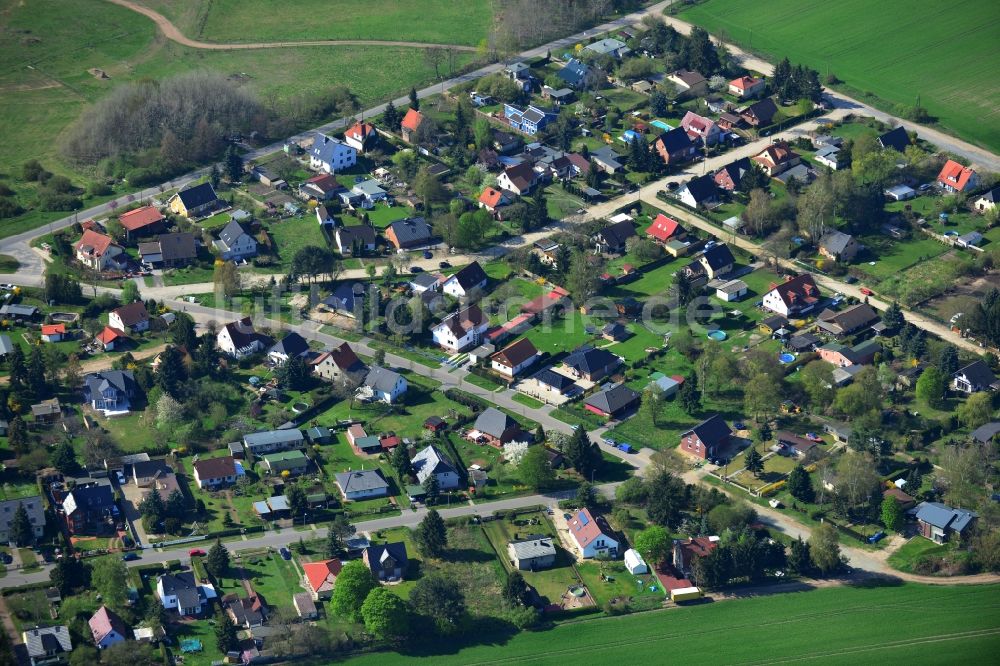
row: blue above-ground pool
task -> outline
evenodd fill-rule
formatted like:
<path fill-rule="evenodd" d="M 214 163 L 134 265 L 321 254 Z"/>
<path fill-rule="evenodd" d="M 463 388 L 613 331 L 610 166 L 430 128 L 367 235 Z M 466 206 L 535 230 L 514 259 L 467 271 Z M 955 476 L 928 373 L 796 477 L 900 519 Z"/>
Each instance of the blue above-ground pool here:
<path fill-rule="evenodd" d="M 790 353 L 783 353 L 778 356 L 780 362 L 786 364 L 792 363 L 795 359 L 794 355 Z"/>
<path fill-rule="evenodd" d="M 716 341 L 724 341 L 727 337 L 725 332 L 721 330 L 713 330 L 708 333 L 707 336 L 709 338 Z"/>

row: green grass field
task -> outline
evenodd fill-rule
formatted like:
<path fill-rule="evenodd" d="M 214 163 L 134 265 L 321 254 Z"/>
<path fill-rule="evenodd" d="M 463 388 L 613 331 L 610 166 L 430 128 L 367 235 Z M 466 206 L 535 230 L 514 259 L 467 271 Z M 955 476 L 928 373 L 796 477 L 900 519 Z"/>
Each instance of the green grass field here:
<path fill-rule="evenodd" d="M 944 664 L 981 661 L 983 656 L 1000 650 L 1000 586 L 938 587 L 905 585 L 892 588 L 833 588 L 698 605 L 691 607 L 612 618 L 602 617 L 564 623 L 548 631 L 524 632 L 499 640 L 480 635 L 468 636 L 464 648 L 455 636 L 440 644 L 424 641 L 407 653 L 377 653 L 356 658 L 355 664 L 429 663 L 440 664 L 565 664 L 578 657 L 595 662 L 617 660 L 624 655 L 638 663 L 664 663 L 670 656 L 701 664 L 764 663 L 811 660 L 820 663 L 852 664 L 891 660 L 896 663 Z"/>
<path fill-rule="evenodd" d="M 174 0 L 140 0 L 140 4 L 150 7 L 172 20 L 187 37 L 214 42 L 231 42 L 334 39 L 361 39 L 426 42 L 474 46 L 488 35 L 492 14 L 489 0 L 467 0 L 459 5 L 448 0 L 372 0 L 361 5 L 349 0 L 308 0 L 282 5 L 278 12 L 272 0 L 202 0 L 191 2 L 178 2 Z M 254 26 L 249 34 L 245 26 Z"/>
<path fill-rule="evenodd" d="M 865 0 L 849 0 L 833 3 L 816 0 L 772 0 L 765 5 L 747 0 L 709 0 L 681 11 L 680 18 L 706 27 L 712 34 L 757 52 L 775 62 L 783 57 L 817 68 L 822 76 L 832 73 L 845 82 L 845 90 L 890 111 L 894 105 L 912 106 L 918 98 L 945 130 L 997 152 L 1000 148 L 1000 89 L 993 82 L 997 61 L 996 36 L 1000 23 L 1000 5 L 989 0 L 975 0 L 956 6 L 925 0 L 872 3 Z M 956 46 L 960 50 L 959 62 L 955 56 Z M 884 101 L 867 96 L 869 92 Z"/>

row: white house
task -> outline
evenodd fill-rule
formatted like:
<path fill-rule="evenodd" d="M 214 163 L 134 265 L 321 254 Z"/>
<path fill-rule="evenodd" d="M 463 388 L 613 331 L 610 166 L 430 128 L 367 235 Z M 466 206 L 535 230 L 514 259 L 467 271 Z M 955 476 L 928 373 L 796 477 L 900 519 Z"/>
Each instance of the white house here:
<path fill-rule="evenodd" d="M 91 229 L 86 229 L 75 247 L 75 254 L 78 261 L 95 271 L 104 271 L 118 267 L 121 255 L 125 252 L 122 247 L 114 243 L 111 237 L 97 232 Z"/>
<path fill-rule="evenodd" d="M 234 358 L 239 359 L 264 350 L 266 337 L 256 332 L 250 318 L 246 317 L 240 320 L 229 323 L 222 327 L 217 334 L 217 347 L 224 353 Z"/>
<path fill-rule="evenodd" d="M 578 545 L 584 559 L 597 557 L 613 559 L 617 558 L 619 542 L 613 535 L 612 531 L 602 516 L 593 516 L 589 510 L 585 508 L 577 512 L 568 522 L 570 534 Z"/>
<path fill-rule="evenodd" d="M 434 342 L 452 353 L 456 353 L 481 343 L 484 335 L 489 327 L 489 320 L 477 305 L 472 305 L 464 309 L 450 315 L 431 330 Z"/>
<path fill-rule="evenodd" d="M 174 574 L 164 574 L 157 579 L 156 592 L 164 609 L 175 610 L 182 616 L 192 616 L 199 615 L 208 604 L 210 599 L 214 599 L 217 595 L 213 586 L 209 584 L 198 584 L 195 579 L 194 574 L 190 572 L 183 572 Z"/>
<path fill-rule="evenodd" d="M 536 362 L 538 358 L 538 351 L 532 342 L 526 338 L 521 338 L 491 356 L 491 369 L 506 378 L 511 379 Z"/>
<path fill-rule="evenodd" d="M 355 470 L 336 474 L 336 483 L 345 500 L 361 500 L 386 496 L 389 486 L 379 469 L 370 470 Z"/>
<path fill-rule="evenodd" d="M 109 313 L 109 320 L 108 325 L 113 328 L 124 331 L 139 332 L 148 330 L 150 325 L 150 319 L 149 314 L 143 302 L 138 301 L 133 303 L 117 308 Z"/>
<path fill-rule="evenodd" d="M 234 484 L 238 475 L 238 470 L 235 460 L 231 455 L 217 458 L 200 459 L 193 464 L 193 474 L 198 488 L 212 490 Z"/>
<path fill-rule="evenodd" d="M 102 605 L 88 621 L 95 645 L 99 649 L 105 649 L 128 639 L 132 636 L 132 631 L 120 616 Z"/>
<path fill-rule="evenodd" d="M 224 260 L 238 261 L 255 256 L 257 252 L 257 241 L 235 220 L 231 220 L 221 231 L 218 238 L 212 242 L 220 257 Z"/>
<path fill-rule="evenodd" d="M 779 285 L 775 285 L 763 296 L 762 305 L 765 309 L 787 317 L 798 315 L 808 312 L 820 302 L 820 296 L 818 287 L 810 274 L 806 273 L 789 280 Z"/>
<path fill-rule="evenodd" d="M 309 153 L 311 169 L 328 173 L 334 173 L 354 166 L 357 161 L 357 149 L 337 139 L 325 135 L 321 133 L 317 133 Z"/>
<path fill-rule="evenodd" d="M 443 284 L 442 289 L 444 293 L 452 296 L 458 299 L 464 298 L 471 294 L 474 290 L 482 290 L 486 285 L 488 280 L 487 276 L 478 261 L 474 261 L 446 279 Z"/>
<path fill-rule="evenodd" d="M 411 464 L 421 486 L 432 473 L 437 478 L 439 489 L 446 490 L 458 488 L 460 484 L 460 478 L 455 467 L 447 457 L 434 445 L 430 445 L 421 451 L 412 459 Z"/>
<path fill-rule="evenodd" d="M 371 392 L 374 399 L 390 404 L 396 402 L 406 391 L 408 387 L 406 379 L 398 373 L 378 366 L 373 366 L 366 377 L 364 383 L 364 387 Z"/>

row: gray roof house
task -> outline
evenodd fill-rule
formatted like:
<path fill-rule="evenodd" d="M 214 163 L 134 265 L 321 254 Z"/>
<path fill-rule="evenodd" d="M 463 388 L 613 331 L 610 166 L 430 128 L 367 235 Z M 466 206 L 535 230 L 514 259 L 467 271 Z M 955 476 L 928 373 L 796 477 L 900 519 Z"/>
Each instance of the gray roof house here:
<path fill-rule="evenodd" d="M 437 477 L 439 489 L 444 490 L 453 489 L 459 487 L 460 479 L 456 468 L 448 458 L 434 445 L 430 445 L 418 453 L 410 462 L 421 486 L 432 474 Z"/>
<path fill-rule="evenodd" d="M 292 428 L 244 434 L 243 440 L 244 448 L 255 455 L 301 448 L 305 445 L 305 438 L 300 430 Z"/>
<path fill-rule="evenodd" d="M 11 353 L 14 349 L 14 345 L 10 337 L 6 334 L 0 334 L 0 357 L 6 356 L 6 355 Z"/>
<path fill-rule="evenodd" d="M 22 639 L 32 666 L 40 666 L 44 664 L 64 663 L 68 654 L 72 651 L 72 643 L 68 627 L 61 625 L 49 627 L 28 629 L 22 633 Z"/>
<path fill-rule="evenodd" d="M 821 254 L 835 261 L 850 261 L 854 258 L 861 247 L 853 236 L 837 230 L 833 230 L 824 235 L 819 242 L 819 246 Z"/>
<path fill-rule="evenodd" d="M 514 419 L 505 413 L 493 407 L 489 407 L 480 414 L 475 421 L 474 428 L 488 438 L 491 443 L 500 444 L 505 444 L 515 440 L 522 435 L 520 424 Z"/>
<path fill-rule="evenodd" d="M 964 535 L 965 531 L 975 524 L 978 514 L 964 509 L 956 508 L 937 502 L 922 502 L 916 509 L 915 516 L 922 536 L 938 543 L 943 543 L 947 541 L 952 533 L 958 534 L 961 539 Z"/>
<path fill-rule="evenodd" d="M 257 242 L 244 228 L 237 220 L 231 220 L 221 231 L 218 238 L 213 241 L 213 246 L 224 260 L 238 260 L 257 255 Z"/>
<path fill-rule="evenodd" d="M 527 570 L 534 571 L 551 567 L 555 563 L 556 549 L 551 537 L 534 536 L 525 540 L 510 542 L 507 547 L 507 556 L 513 566 L 520 570 Z"/>
<path fill-rule="evenodd" d="M 389 485 L 378 468 L 370 470 L 358 470 L 340 473 L 336 474 L 336 482 L 344 498 L 348 500 L 357 500 L 385 496 L 388 491 Z"/>
<path fill-rule="evenodd" d="M 107 370 L 88 374 L 84 378 L 84 398 L 94 410 L 102 412 L 106 415 L 113 414 L 126 414 L 130 409 L 130 399 L 136 395 L 138 387 L 131 371 L 113 370 Z"/>
<path fill-rule="evenodd" d="M 609 55 L 619 59 L 631 53 L 631 49 L 623 42 L 617 39 L 611 38 L 606 38 L 588 45 L 583 49 L 599 55 Z"/>
<path fill-rule="evenodd" d="M 0 543 L 7 544 L 10 540 L 10 528 L 19 505 L 23 505 L 26 510 L 36 538 L 42 537 L 44 533 L 45 521 L 45 513 L 41 498 L 37 495 L 26 497 L 0 501 Z"/>
<path fill-rule="evenodd" d="M 378 366 L 373 366 L 364 380 L 364 386 L 370 389 L 375 399 L 391 404 L 407 391 L 407 380 L 401 375 L 391 370 Z"/>

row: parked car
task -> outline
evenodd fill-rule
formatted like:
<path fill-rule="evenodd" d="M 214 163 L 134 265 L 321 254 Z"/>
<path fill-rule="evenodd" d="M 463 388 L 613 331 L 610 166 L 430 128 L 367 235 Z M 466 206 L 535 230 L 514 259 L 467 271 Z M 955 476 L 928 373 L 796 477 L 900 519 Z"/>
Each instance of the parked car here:
<path fill-rule="evenodd" d="M 860 291 L 863 295 L 869 296 L 873 295 L 873 294 L 872 290 L 866 287 L 862 287 L 861 286 Z"/>
<path fill-rule="evenodd" d="M 127 562 L 128 561 L 134 561 L 140 559 L 139 554 L 134 552 L 128 552 L 122 556 L 122 560 Z"/>
<path fill-rule="evenodd" d="M 451 264 L 450 263 L 446 261 L 441 261 L 443 262 L 439 262 L 439 268 L 442 269 L 446 269 L 451 268 Z"/>
<path fill-rule="evenodd" d="M 291 554 L 287 547 L 281 547 L 279 550 L 281 557 L 286 560 L 291 560 Z"/>
<path fill-rule="evenodd" d="M 424 250 L 423 253 L 423 257 L 426 259 L 431 259 L 433 255 L 431 251 L 429 250 Z"/>
<path fill-rule="evenodd" d="M 189 556 L 192 557 L 198 556 L 203 557 L 207 555 L 206 551 L 197 548 L 189 550 Z"/>
<path fill-rule="evenodd" d="M 620 450 L 625 453 L 634 453 L 636 450 L 627 443 L 619 443 L 616 448 Z"/>
<path fill-rule="evenodd" d="M 116 474 L 116 478 L 118 482 L 119 486 L 127 485 L 126 484 L 127 482 L 125 477 L 122 471 L 117 471 Z"/>
<path fill-rule="evenodd" d="M 423 269 L 419 266 L 414 265 L 409 267 L 409 272 L 412 273 L 419 273 L 423 271 Z"/>
<path fill-rule="evenodd" d="M 859 280 L 854 276 L 847 276 L 844 281 L 848 284 L 854 284 Z"/>

